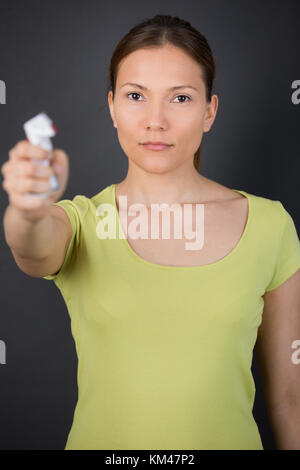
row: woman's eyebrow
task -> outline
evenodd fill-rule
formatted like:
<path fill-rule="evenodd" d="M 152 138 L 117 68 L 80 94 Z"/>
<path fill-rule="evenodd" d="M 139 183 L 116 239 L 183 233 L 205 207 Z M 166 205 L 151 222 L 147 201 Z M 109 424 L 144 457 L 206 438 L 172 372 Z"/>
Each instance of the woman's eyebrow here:
<path fill-rule="evenodd" d="M 177 85 L 179 86 L 174 86 L 168 89 L 169 91 L 173 91 L 182 88 L 189 88 L 195 90 L 195 91 L 199 92 L 199 90 L 193 86 L 189 85 Z M 124 87 L 124 86 L 128 85 L 132 86 L 137 87 L 143 90 L 148 91 L 148 89 L 144 86 L 136 83 L 126 82 L 120 88 Z"/>

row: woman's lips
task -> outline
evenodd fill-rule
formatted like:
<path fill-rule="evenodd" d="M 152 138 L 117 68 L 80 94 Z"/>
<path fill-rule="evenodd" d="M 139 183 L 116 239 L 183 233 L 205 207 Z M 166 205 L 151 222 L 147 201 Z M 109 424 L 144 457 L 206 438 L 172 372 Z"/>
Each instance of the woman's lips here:
<path fill-rule="evenodd" d="M 142 144 L 144 148 L 149 149 L 147 150 L 152 150 L 156 151 L 161 150 L 165 150 L 171 148 L 171 145 L 164 145 L 158 144 L 160 145 L 148 144 Z"/>

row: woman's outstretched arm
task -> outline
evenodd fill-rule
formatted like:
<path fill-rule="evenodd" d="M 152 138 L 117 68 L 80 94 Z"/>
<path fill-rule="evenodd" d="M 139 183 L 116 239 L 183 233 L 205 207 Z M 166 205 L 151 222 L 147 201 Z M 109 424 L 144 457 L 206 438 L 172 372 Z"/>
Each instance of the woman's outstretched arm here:
<path fill-rule="evenodd" d="M 7 243 L 10 247 L 12 253 L 16 263 L 21 270 L 27 274 L 34 277 L 41 277 L 56 273 L 58 272 L 64 261 L 67 249 L 72 236 L 72 229 L 71 224 L 64 210 L 56 205 L 52 205 L 49 215 L 42 219 L 36 222 L 30 222 L 21 218 L 20 214 L 16 213 L 14 207 L 8 206 L 4 218 L 4 225 Z M 18 227 L 18 236 L 14 237 L 15 245 L 8 237 L 10 230 L 13 231 L 13 227 Z"/>
<path fill-rule="evenodd" d="M 32 160 L 45 160 L 48 154 L 45 149 L 33 145 L 24 140 L 17 143 L 9 152 L 9 159 L 1 166 L 1 171 L 4 178 L 2 185 L 9 197 L 9 204 L 5 211 L 3 220 L 5 239 L 11 250 L 15 260 L 20 269 L 32 276 L 41 277 L 58 272 L 64 258 L 68 244 L 72 236 L 72 227 L 67 215 L 62 208 L 53 204 L 58 200 L 65 190 L 69 173 L 69 160 L 67 154 L 62 149 L 53 149 L 52 154 L 51 165 L 46 167 L 36 163 Z M 54 170 L 59 172 L 58 176 L 60 184 L 58 189 L 54 192 L 49 192 L 51 188 L 51 182 L 49 178 L 54 175 Z M 41 198 L 28 195 L 28 191 L 35 193 L 44 193 Z"/>

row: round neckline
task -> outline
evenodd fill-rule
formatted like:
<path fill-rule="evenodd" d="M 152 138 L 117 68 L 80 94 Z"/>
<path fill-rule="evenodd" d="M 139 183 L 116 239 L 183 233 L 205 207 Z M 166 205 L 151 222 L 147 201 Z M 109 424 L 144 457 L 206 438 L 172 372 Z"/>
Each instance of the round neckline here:
<path fill-rule="evenodd" d="M 122 235 L 122 238 L 118 237 L 123 244 L 131 256 L 137 261 L 151 268 L 157 269 L 179 271 L 196 271 L 213 268 L 220 265 L 220 266 L 228 261 L 240 251 L 244 243 L 247 236 L 252 218 L 252 207 L 250 194 L 245 191 L 232 188 L 230 189 L 243 195 L 248 201 L 248 212 L 246 224 L 243 232 L 238 242 L 230 252 L 222 258 L 212 263 L 202 265 L 188 266 L 173 266 L 157 264 L 146 260 L 141 257 L 133 250 L 125 236 L 121 222 L 116 200 L 116 183 L 112 183 L 111 188 L 112 204 L 115 209 L 117 224 L 119 228 L 119 236 Z"/>

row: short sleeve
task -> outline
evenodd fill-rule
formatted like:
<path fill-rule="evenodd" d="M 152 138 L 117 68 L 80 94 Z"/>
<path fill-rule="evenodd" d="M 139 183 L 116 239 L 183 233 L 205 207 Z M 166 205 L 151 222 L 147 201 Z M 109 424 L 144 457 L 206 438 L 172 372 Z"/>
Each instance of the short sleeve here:
<path fill-rule="evenodd" d="M 280 201 L 278 201 L 280 205 L 281 219 L 283 220 L 280 238 L 276 255 L 276 261 L 272 279 L 266 289 L 266 292 L 270 291 L 280 286 L 300 268 L 300 243 L 294 222 L 291 216 Z"/>
<path fill-rule="evenodd" d="M 80 213 L 78 209 L 78 199 L 84 196 L 76 196 L 73 200 L 66 199 L 59 201 L 53 204 L 62 208 L 66 213 L 70 221 L 72 229 L 72 236 L 68 246 L 62 266 L 58 272 L 50 275 L 44 276 L 41 278 L 48 280 L 53 280 L 59 283 L 63 277 L 70 267 L 71 263 L 75 260 L 79 247 L 80 243 L 81 228 L 81 224 Z"/>

